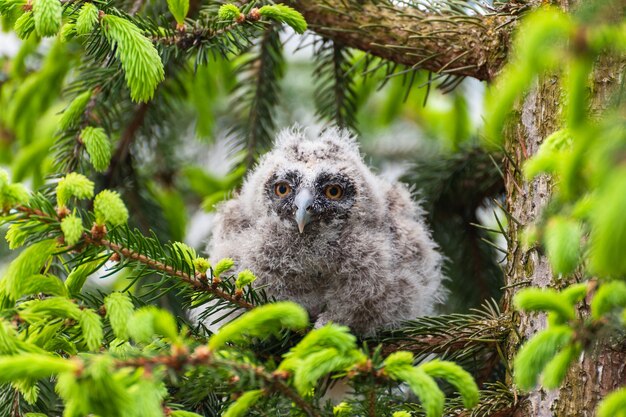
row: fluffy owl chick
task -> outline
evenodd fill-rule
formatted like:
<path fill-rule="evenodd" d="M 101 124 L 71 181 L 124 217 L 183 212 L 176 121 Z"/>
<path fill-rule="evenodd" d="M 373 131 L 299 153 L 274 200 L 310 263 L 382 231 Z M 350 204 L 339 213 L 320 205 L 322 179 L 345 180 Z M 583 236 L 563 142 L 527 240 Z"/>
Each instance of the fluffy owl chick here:
<path fill-rule="evenodd" d="M 298 302 L 307 309 L 317 326 L 332 322 L 346 325 L 359 334 L 370 335 L 378 329 L 392 327 L 401 321 L 432 313 L 435 305 L 443 299 L 441 266 L 442 258 L 423 220 L 421 211 L 404 185 L 385 181 L 373 173 L 364 163 L 354 137 L 348 131 L 331 128 L 312 138 L 308 138 L 305 131 L 296 128 L 280 132 L 273 150 L 265 155 L 247 178 L 239 195 L 219 206 L 210 249 L 211 259 L 234 258 L 238 269 L 250 268 L 258 277 L 254 287 L 263 287 L 271 297 Z"/>

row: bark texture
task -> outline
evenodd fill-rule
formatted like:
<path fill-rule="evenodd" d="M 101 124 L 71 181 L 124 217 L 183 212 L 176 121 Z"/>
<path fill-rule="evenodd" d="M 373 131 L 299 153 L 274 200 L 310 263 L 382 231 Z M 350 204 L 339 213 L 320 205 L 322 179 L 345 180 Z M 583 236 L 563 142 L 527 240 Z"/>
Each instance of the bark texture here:
<path fill-rule="evenodd" d="M 560 127 L 562 107 L 562 94 L 557 76 L 550 76 L 540 80 L 522 102 L 513 122 L 506 133 L 509 153 L 512 160 L 506 161 L 507 206 L 512 216 L 508 232 L 512 243 L 509 249 L 506 275 L 507 285 L 512 287 L 505 297 L 505 311 L 510 310 L 510 301 L 516 290 L 527 286 L 548 287 L 565 287 L 569 282 L 558 282 L 553 275 L 547 258 L 535 248 L 526 251 L 518 242 L 522 229 L 538 217 L 550 198 L 553 182 L 548 176 L 543 175 L 529 182 L 524 181 L 519 170 L 525 160 L 534 155 L 545 138 Z M 570 370 L 561 388 L 550 392 L 538 388 L 527 395 L 513 415 L 517 417 L 545 417 L 594 416 L 597 405 L 605 395 L 618 387 L 626 384 L 626 346 L 621 342 L 599 339 L 595 345 L 589 347 Z M 598 62 L 590 92 L 592 99 L 592 113 L 602 109 L 613 92 L 620 83 L 624 73 L 625 63 L 616 59 L 605 58 Z M 511 332 L 507 354 L 510 364 L 519 348 L 520 344 L 545 327 L 545 315 L 521 312 L 516 314 L 517 332 Z M 587 306 L 583 306 L 578 313 L 584 316 L 589 314 Z"/>
<path fill-rule="evenodd" d="M 383 1 L 364 1 L 358 6 L 356 1 L 334 0 L 290 0 L 289 4 L 303 14 L 311 29 L 344 45 L 357 48 L 383 58 L 415 68 L 422 68 L 436 73 L 468 76 L 482 80 L 492 80 L 506 60 L 510 34 L 523 7 L 503 9 L 488 15 L 469 16 L 458 11 L 444 9 L 436 13 L 407 7 L 393 7 Z"/>

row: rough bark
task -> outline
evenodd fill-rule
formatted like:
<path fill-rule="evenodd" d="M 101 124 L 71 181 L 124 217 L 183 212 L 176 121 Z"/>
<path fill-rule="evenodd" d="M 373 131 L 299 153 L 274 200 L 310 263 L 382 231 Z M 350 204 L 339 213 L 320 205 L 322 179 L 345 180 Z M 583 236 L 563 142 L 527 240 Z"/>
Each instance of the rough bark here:
<path fill-rule="evenodd" d="M 550 134 L 560 128 L 562 105 L 562 94 L 557 76 L 548 76 L 538 81 L 532 90 L 524 99 L 506 133 L 510 160 L 506 161 L 506 175 L 507 205 L 512 218 L 509 224 L 509 242 L 513 242 L 509 249 L 506 275 L 507 285 L 512 288 L 505 297 L 505 311 L 509 310 L 512 296 L 519 289 L 527 286 L 548 287 L 564 287 L 568 282 L 557 282 L 550 268 L 547 258 L 535 248 L 527 250 L 521 247 L 519 236 L 525 226 L 532 223 L 539 216 L 549 200 L 554 182 L 547 176 L 543 175 L 529 182 L 524 181 L 519 170 L 525 160 L 535 154 L 542 141 Z M 626 345 L 608 340 L 598 340 L 596 344 L 589 347 L 569 372 L 561 388 L 551 391 L 536 389 L 528 394 L 513 415 L 517 417 L 593 416 L 598 403 L 607 393 L 626 383 Z M 616 59 L 605 58 L 598 63 L 591 92 L 592 113 L 599 111 L 606 103 L 608 98 L 618 85 L 625 68 L 625 63 Z M 520 312 L 516 316 L 517 332 L 512 332 L 509 340 L 507 354 L 510 364 L 521 343 L 545 327 L 545 315 Z M 590 314 L 586 305 L 578 312 L 583 316 Z"/>
<path fill-rule="evenodd" d="M 498 73 L 506 59 L 510 35 L 521 9 L 510 5 L 494 14 L 469 16 L 453 10 L 430 12 L 407 7 L 402 8 L 392 7 L 382 1 L 367 1 L 360 3 L 342 0 L 292 0 L 287 2 L 303 14 L 311 29 L 344 45 L 357 48 L 388 60 L 416 68 L 423 68 L 436 73 L 468 76 L 482 80 L 491 80 Z"/>

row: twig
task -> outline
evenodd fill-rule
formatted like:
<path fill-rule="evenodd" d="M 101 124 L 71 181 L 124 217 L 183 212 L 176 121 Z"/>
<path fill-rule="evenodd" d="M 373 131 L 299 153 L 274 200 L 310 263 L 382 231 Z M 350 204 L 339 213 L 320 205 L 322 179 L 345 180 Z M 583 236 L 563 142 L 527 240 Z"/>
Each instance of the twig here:
<path fill-rule="evenodd" d="M 116 243 L 104 239 L 104 235 L 99 237 L 95 237 L 86 232 L 82 234 L 83 240 L 89 244 L 105 247 L 118 254 L 125 257 L 139 262 L 153 269 L 179 278 L 183 281 L 189 284 L 198 290 L 210 293 L 217 297 L 249 310 L 256 306 L 242 299 L 229 294 L 207 283 L 202 282 L 200 273 L 194 276 L 182 271 L 176 269 L 171 266 L 151 258 L 145 255 Z M 47 223 L 61 220 L 57 217 L 51 216 L 39 210 L 24 206 L 19 206 L 14 209 L 30 216 L 37 216 L 39 220 Z"/>
<path fill-rule="evenodd" d="M 205 346 L 199 346 L 190 356 L 184 348 L 175 348 L 170 355 L 164 355 L 145 358 L 136 358 L 116 361 L 116 367 L 142 367 L 160 365 L 179 371 L 186 365 L 190 365 L 214 367 L 225 367 L 237 369 L 242 372 L 251 373 L 266 382 L 268 387 L 273 391 L 281 394 L 291 400 L 311 417 L 320 417 L 311 404 L 307 403 L 299 394 L 282 380 L 288 376 L 278 373 L 270 373 L 262 366 L 236 362 L 215 357 L 211 351 Z"/>
<path fill-rule="evenodd" d="M 135 260 L 155 270 L 163 272 L 169 275 L 178 277 L 183 281 L 189 284 L 195 288 L 202 291 L 211 293 L 216 296 L 246 309 L 254 309 L 254 305 L 244 300 L 231 295 L 219 289 L 203 283 L 200 279 L 200 274 L 194 276 L 174 268 L 159 261 L 155 260 L 133 250 L 112 242 L 105 239 L 95 239 L 88 234 L 84 232 L 83 237 L 86 242 L 96 245 L 103 246 L 127 258 Z"/>

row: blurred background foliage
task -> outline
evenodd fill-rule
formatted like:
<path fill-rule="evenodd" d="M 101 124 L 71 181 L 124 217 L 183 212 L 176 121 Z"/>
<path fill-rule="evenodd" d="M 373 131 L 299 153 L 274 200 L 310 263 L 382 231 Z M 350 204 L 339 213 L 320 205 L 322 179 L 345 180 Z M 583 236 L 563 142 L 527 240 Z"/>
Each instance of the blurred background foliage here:
<path fill-rule="evenodd" d="M 503 186 L 497 155 L 490 156 L 478 148 L 478 130 L 482 124 L 484 84 L 474 80 L 434 79 L 425 71 L 412 71 L 373 59 L 361 52 L 342 48 L 311 33 L 301 37 L 288 30 L 273 29 L 241 55 L 229 60 L 216 56 L 206 65 L 198 65 L 197 59 L 174 57 L 166 66 L 167 80 L 158 88 L 153 102 L 135 105 L 124 95 L 115 95 L 113 87 L 96 96 L 91 118 L 105 127 L 113 143 L 113 157 L 109 169 L 100 174 L 78 157 L 79 147 L 68 153 L 67 132 L 58 132 L 60 114 L 89 81 L 110 68 L 95 68 L 81 61 L 80 44 L 59 39 L 39 40 L 33 36 L 21 41 L 2 33 L 0 55 L 0 164 L 9 170 L 14 180 L 25 182 L 36 190 L 48 175 L 59 175 L 59 166 L 78 170 L 95 179 L 98 188 L 115 188 L 121 192 L 131 214 L 130 224 L 145 233 L 154 232 L 160 241 L 185 241 L 202 254 L 211 229 L 211 215 L 214 205 L 235 192 L 256 157 L 267 149 L 276 130 L 298 123 L 304 126 L 337 123 L 358 132 L 364 157 L 381 175 L 401 179 L 411 186 L 426 212 L 436 239 L 448 259 L 447 271 L 451 296 L 444 312 L 461 312 L 480 305 L 487 298 L 499 299 L 503 279 L 499 263 L 505 244 L 501 236 L 506 225 L 504 216 L 498 215 Z M 165 2 L 148 2 L 144 11 L 154 17 L 164 12 Z M 3 238 L 0 244 L 0 259 L 5 263 L 11 256 Z M 115 285 L 111 279 L 101 282 L 106 286 Z"/>

